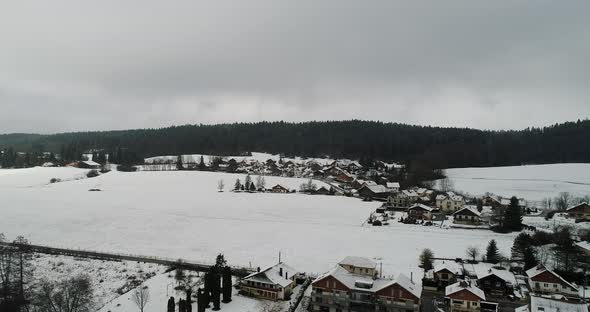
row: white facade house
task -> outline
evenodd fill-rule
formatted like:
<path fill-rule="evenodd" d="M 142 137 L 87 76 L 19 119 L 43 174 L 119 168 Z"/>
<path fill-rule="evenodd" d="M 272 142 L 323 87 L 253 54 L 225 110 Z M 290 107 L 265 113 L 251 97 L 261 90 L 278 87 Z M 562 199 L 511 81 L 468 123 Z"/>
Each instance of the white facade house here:
<path fill-rule="evenodd" d="M 243 278 L 240 282 L 241 290 L 248 295 L 273 300 L 288 300 L 296 284 L 295 277 L 298 273 L 298 271 L 284 263 L 279 263 L 259 272 L 253 273 Z"/>

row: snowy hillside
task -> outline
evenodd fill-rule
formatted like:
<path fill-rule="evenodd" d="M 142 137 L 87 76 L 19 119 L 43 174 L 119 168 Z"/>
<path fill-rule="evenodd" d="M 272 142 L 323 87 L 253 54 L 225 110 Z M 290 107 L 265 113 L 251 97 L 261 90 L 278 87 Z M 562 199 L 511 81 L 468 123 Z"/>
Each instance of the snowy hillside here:
<path fill-rule="evenodd" d="M 12 187 L 0 187 L 0 195 L 4 203 L 0 207 L 0 230 L 10 237 L 25 235 L 32 243 L 117 252 L 142 254 L 209 262 L 221 251 L 233 265 L 265 267 L 275 262 L 280 250 L 284 260 L 297 269 L 317 273 L 327 271 L 345 256 L 354 255 L 371 257 L 382 263 L 385 274 L 414 273 L 417 278 L 422 272 L 418 267 L 418 255 L 423 248 L 432 248 L 437 256 L 464 257 L 466 247 L 474 245 L 483 250 L 490 239 L 496 239 L 502 252 L 507 255 L 515 235 L 500 235 L 485 231 L 435 228 L 400 224 L 396 222 L 386 227 L 361 226 L 367 217 L 379 204 L 340 196 L 288 194 L 217 192 L 217 181 L 223 179 L 228 187 L 241 175 L 211 172 L 175 171 L 171 172 L 112 172 L 93 178 L 28 188 Z M 279 182 L 291 187 L 298 187 L 305 179 L 267 177 L 267 187 Z M 44 181 L 48 174 L 42 170 L 32 170 L 28 179 Z M 100 188 L 102 192 L 89 192 L 89 188 Z M 67 173 L 68 168 L 57 168 Z"/>
<path fill-rule="evenodd" d="M 505 167 L 471 168 L 447 169 L 446 174 L 452 181 L 456 190 L 474 195 L 480 195 L 490 192 L 498 195 L 523 197 L 528 200 L 537 201 L 547 197 L 554 197 L 560 192 L 570 192 L 577 196 L 590 195 L 590 164 L 552 164 L 548 165 L 536 165 Z"/>
<path fill-rule="evenodd" d="M 0 188 L 36 187 L 49 184 L 49 183 L 52 178 L 56 178 L 65 181 L 80 179 L 86 178 L 86 173 L 90 170 L 70 167 L 63 167 L 59 168 L 53 167 L 32 167 L 34 168 L 14 169 L 0 169 Z"/>

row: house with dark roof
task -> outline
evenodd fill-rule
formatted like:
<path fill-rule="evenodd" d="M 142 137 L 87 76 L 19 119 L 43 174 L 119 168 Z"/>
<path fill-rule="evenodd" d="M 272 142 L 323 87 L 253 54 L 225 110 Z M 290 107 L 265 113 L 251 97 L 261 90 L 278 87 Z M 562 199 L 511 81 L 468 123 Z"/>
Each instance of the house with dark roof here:
<path fill-rule="evenodd" d="M 584 202 L 569 208 L 567 210 L 569 217 L 576 220 L 576 222 L 589 221 L 590 221 L 590 206 L 588 203 Z"/>

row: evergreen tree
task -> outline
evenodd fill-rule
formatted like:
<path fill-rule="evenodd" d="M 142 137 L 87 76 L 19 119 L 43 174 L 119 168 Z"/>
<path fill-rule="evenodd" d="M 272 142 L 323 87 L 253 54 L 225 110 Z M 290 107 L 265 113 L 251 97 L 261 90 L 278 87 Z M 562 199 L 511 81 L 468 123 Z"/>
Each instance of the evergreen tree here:
<path fill-rule="evenodd" d="M 419 257 L 420 264 L 420 268 L 421 266 L 425 272 L 432 269 L 433 267 L 433 262 L 434 254 L 431 249 L 425 248 L 422 252 Z"/>
<path fill-rule="evenodd" d="M 256 192 L 256 188 L 255 184 L 251 182 L 250 185 L 250 192 Z"/>
<path fill-rule="evenodd" d="M 216 258 L 216 264 L 215 262 L 216 272 L 222 272 L 222 269 L 226 267 L 227 266 L 227 262 L 225 259 L 223 254 L 218 254 Z"/>
<path fill-rule="evenodd" d="M 232 159 L 229 160 L 227 170 L 228 172 L 233 173 L 237 170 L 238 166 L 236 160 L 232 158 Z"/>
<path fill-rule="evenodd" d="M 231 299 L 232 291 L 232 284 L 231 269 L 229 266 L 225 266 L 223 270 L 223 287 L 222 291 L 223 295 L 223 303 L 228 303 L 232 301 Z"/>
<path fill-rule="evenodd" d="M 244 187 L 247 189 L 245 190 L 250 190 L 250 185 L 252 182 L 252 180 L 249 174 L 247 174 L 245 178 Z"/>
<path fill-rule="evenodd" d="M 513 258 L 518 258 L 522 259 L 524 256 L 525 249 L 532 246 L 532 240 L 531 236 L 526 233 L 522 232 L 517 235 L 515 239 L 513 245 L 511 249 L 511 253 Z"/>
<path fill-rule="evenodd" d="M 167 312 L 175 312 L 175 301 L 174 297 L 170 297 L 168 301 L 167 308 Z"/>
<path fill-rule="evenodd" d="M 529 246 L 524 249 L 523 253 L 524 269 L 528 270 L 536 265 L 537 265 L 537 261 L 534 250 L 532 247 L 533 246 Z"/>
<path fill-rule="evenodd" d="M 519 202 L 517 198 L 513 196 L 510 201 L 510 205 L 506 208 L 504 216 L 503 227 L 509 230 L 516 231 L 520 231 L 522 227 L 522 212 L 519 206 Z"/>
<path fill-rule="evenodd" d="M 177 157 L 176 166 L 177 170 L 184 170 L 183 160 L 182 159 L 182 155 L 178 155 Z"/>
<path fill-rule="evenodd" d="M 206 166 L 205 164 L 203 155 L 201 155 L 200 160 L 199 166 L 199 170 L 203 171 L 206 170 Z"/>
<path fill-rule="evenodd" d="M 197 312 L 205 312 L 206 309 L 205 298 L 204 292 L 202 288 L 199 288 L 197 292 Z"/>
<path fill-rule="evenodd" d="M 236 180 L 236 181 L 234 185 L 234 191 L 240 191 L 242 186 L 239 178 L 237 179 Z"/>
<path fill-rule="evenodd" d="M 490 240 L 486 250 L 486 260 L 491 263 L 498 263 L 500 260 L 500 256 L 496 241 L 493 239 L 491 240 Z"/>

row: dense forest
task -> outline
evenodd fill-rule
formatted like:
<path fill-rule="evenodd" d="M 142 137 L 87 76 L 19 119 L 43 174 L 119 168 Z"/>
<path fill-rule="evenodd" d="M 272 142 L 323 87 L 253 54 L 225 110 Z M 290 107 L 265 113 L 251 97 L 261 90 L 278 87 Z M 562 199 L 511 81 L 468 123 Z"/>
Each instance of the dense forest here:
<path fill-rule="evenodd" d="M 128 151 L 136 158 L 164 155 L 173 155 L 195 153 L 226 155 L 238 155 L 253 151 L 303 156 L 369 159 L 404 162 L 419 161 L 433 168 L 445 168 L 475 166 L 491 166 L 570 162 L 590 162 L 590 120 L 563 123 L 541 128 L 528 128 L 523 130 L 491 131 L 462 128 L 449 128 L 411 125 L 370 121 L 351 120 L 347 121 L 320 121 L 296 123 L 280 122 L 267 122 L 206 125 L 187 125 L 156 129 L 64 133 L 48 135 L 30 134 L 12 134 L 0 135 L 0 148 L 7 157 L 7 151 L 35 153 L 50 152 L 68 159 L 74 159 L 83 152 L 90 150 L 101 150 L 114 153 Z"/>

